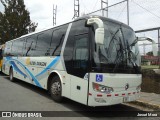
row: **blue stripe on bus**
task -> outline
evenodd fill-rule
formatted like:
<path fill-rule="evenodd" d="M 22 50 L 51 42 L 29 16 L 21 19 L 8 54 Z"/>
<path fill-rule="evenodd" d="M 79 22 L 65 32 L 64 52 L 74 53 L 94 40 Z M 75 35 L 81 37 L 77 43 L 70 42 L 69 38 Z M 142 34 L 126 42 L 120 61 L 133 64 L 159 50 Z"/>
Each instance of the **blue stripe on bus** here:
<path fill-rule="evenodd" d="M 14 68 L 15 72 L 16 71 L 25 77 L 27 77 L 27 75 L 22 72 L 15 63 L 14 61 L 18 62 L 18 64 L 20 64 L 29 74 L 37 86 L 42 88 L 42 87 L 38 81 L 36 77 L 38 77 L 43 74 L 47 72 L 48 69 L 52 69 L 50 68 L 52 67 L 57 63 L 60 58 L 59 56 L 55 58 L 45 69 L 35 76 L 31 73 L 29 69 L 27 68 L 19 61 L 10 57 L 6 57 L 6 60 L 8 60 L 4 63 L 9 62 L 10 62 L 10 63 Z"/>
<path fill-rule="evenodd" d="M 10 61 L 11 60 L 11 57 L 6 57 L 6 61 L 7 60 L 4 64 L 7 64 L 5 63 L 9 61 L 9 63 L 12 65 L 13 69 L 25 77 L 27 77 L 27 75 L 21 71 L 15 63 L 14 61 Z M 18 61 L 18 63 L 19 63 L 19 62 Z"/>
<path fill-rule="evenodd" d="M 18 63 L 23 67 L 25 68 L 23 69 L 27 69 L 26 70 L 32 78 L 32 79 L 38 87 L 42 88 L 42 86 L 41 85 L 31 72 L 28 70 L 29 69 L 25 67 L 22 63 L 15 59 L 13 59 L 9 57 L 7 58 L 6 59 L 11 62 L 14 61 L 20 62 Z M 12 66 L 12 63 L 11 64 Z M 18 72 L 18 71 L 17 70 L 17 72 Z"/>
<path fill-rule="evenodd" d="M 27 72 L 28 72 L 37 86 L 39 87 L 42 88 L 41 84 L 38 81 L 34 76 L 27 68 L 25 68 Z M 25 67 L 25 66 L 24 66 Z"/>
<path fill-rule="evenodd" d="M 21 71 L 15 63 L 14 61 L 10 61 L 10 63 L 13 67 L 13 69 L 25 77 L 27 77 L 27 75 Z"/>
<path fill-rule="evenodd" d="M 52 66 L 53 67 L 57 62 L 60 58 L 61 57 L 56 57 L 45 69 L 35 76 L 36 77 L 37 77 L 45 73 L 45 71 L 46 73 L 49 68 L 50 70 Z"/>

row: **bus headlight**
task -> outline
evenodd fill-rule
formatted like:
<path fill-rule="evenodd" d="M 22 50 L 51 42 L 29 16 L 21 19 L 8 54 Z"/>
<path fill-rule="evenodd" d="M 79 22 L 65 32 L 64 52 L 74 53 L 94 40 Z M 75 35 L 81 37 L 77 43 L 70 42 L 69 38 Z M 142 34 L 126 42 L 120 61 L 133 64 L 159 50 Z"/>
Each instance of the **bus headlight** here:
<path fill-rule="evenodd" d="M 102 85 L 95 83 L 93 83 L 93 87 L 94 91 L 104 93 L 110 94 L 111 93 L 114 91 L 112 87 L 110 87 Z"/>

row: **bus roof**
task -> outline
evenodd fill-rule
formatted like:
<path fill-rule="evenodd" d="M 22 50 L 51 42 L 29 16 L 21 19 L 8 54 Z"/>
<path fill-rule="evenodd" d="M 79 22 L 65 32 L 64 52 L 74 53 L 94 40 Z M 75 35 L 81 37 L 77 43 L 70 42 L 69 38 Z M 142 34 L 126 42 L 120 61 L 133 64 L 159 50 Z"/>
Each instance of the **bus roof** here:
<path fill-rule="evenodd" d="M 119 24 L 120 24 L 133 30 L 132 28 L 125 24 L 119 21 L 109 18 L 104 17 L 97 15 L 85 15 L 83 16 L 78 18 L 70 22 L 63 24 L 50 27 L 39 31 L 34 32 L 24 35 L 21 36 L 21 37 L 13 39 L 14 40 L 10 40 L 10 42 L 15 40 L 18 39 L 26 37 L 30 35 L 34 35 L 34 34 L 42 32 L 47 30 L 61 26 L 67 24 L 72 23 L 72 22 L 84 19 L 86 19 L 86 20 L 90 18 L 100 18 L 100 19 L 112 22 Z M 9 42 L 8 40 L 7 42 Z"/>

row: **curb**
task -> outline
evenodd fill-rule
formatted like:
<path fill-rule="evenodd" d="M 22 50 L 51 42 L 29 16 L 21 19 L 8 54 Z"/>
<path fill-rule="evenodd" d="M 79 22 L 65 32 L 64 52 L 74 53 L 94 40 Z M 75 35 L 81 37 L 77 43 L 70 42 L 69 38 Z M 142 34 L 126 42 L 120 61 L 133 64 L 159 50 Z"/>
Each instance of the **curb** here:
<path fill-rule="evenodd" d="M 150 103 L 139 100 L 136 101 L 128 103 L 129 104 L 136 105 L 147 108 L 152 109 L 158 111 L 160 111 L 160 106 L 155 104 Z"/>

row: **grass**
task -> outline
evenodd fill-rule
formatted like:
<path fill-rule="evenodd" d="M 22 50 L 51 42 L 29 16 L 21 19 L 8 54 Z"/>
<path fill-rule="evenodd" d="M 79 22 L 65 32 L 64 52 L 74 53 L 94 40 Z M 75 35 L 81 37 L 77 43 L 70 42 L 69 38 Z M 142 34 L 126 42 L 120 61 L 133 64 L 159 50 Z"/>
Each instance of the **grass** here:
<path fill-rule="evenodd" d="M 142 65 L 141 68 L 144 69 L 159 69 L 159 66 L 157 65 Z"/>

